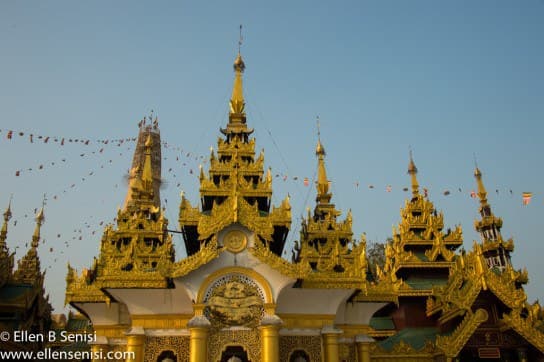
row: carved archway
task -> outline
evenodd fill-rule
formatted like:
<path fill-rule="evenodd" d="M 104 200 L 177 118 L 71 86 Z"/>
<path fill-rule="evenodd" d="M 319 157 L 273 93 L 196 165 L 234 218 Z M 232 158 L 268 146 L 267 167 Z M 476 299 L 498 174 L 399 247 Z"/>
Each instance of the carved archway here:
<path fill-rule="evenodd" d="M 164 350 L 166 351 L 162 351 L 157 358 L 157 362 L 178 362 L 177 357 L 174 353 L 173 351 L 169 350 Z"/>
<path fill-rule="evenodd" d="M 272 291 L 269 282 L 262 275 L 251 269 L 242 267 L 226 267 L 228 268 L 223 268 L 212 273 L 201 283 L 201 286 L 198 292 L 197 303 L 203 303 L 208 290 L 212 285 L 216 279 L 218 279 L 222 276 L 230 274 L 239 274 L 244 275 L 254 280 L 260 287 L 264 294 L 264 302 L 268 304 L 274 303 Z"/>
<path fill-rule="evenodd" d="M 292 351 L 289 357 L 289 362 L 310 362 L 310 358 L 309 355 L 305 350 L 301 349 L 297 349 L 293 351 Z"/>
<path fill-rule="evenodd" d="M 221 354 L 221 358 L 219 362 L 250 362 L 248 354 L 244 347 L 241 345 L 227 345 Z"/>
<path fill-rule="evenodd" d="M 208 353 L 209 361 L 216 362 L 221 362 L 222 355 L 228 346 L 241 346 L 247 354 L 248 361 L 257 362 L 261 361 L 261 341 L 258 329 L 241 328 L 243 329 L 232 329 L 212 330 L 209 336 L 208 347 Z"/>

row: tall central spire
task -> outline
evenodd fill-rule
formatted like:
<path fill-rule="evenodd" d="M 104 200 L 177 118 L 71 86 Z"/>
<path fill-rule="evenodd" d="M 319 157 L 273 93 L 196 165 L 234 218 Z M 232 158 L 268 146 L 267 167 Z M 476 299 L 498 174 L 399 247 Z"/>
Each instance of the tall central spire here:
<path fill-rule="evenodd" d="M 487 201 L 487 192 L 483 183 L 482 178 L 482 174 L 478 167 L 476 167 L 475 170 L 474 175 L 476 179 L 477 183 L 478 191 L 478 196 L 480 200 L 481 208 L 490 208 L 490 206 Z M 483 215 L 481 216 L 485 216 L 487 215 Z"/>
<path fill-rule="evenodd" d="M 158 128 L 158 117 L 150 124 L 146 124 L 147 117 L 138 125 L 140 127 L 129 176 L 129 182 L 127 194 L 123 209 L 130 208 L 132 211 L 151 206 L 154 208 L 160 207 L 161 163 L 161 143 L 160 132 Z M 149 119 L 152 119 L 150 115 Z"/>
<path fill-rule="evenodd" d="M 245 103 L 243 95 L 243 91 L 242 74 L 245 69 L 245 64 L 242 59 L 241 53 L 242 35 L 242 25 L 240 25 L 240 35 L 238 45 L 238 54 L 235 60 L 234 65 L 235 77 L 231 99 L 230 104 L 229 123 L 236 121 L 244 123 L 246 121 L 244 109 L 245 107 Z"/>
<path fill-rule="evenodd" d="M 43 205 L 36 216 L 36 224 L 34 233 L 32 239 L 32 248 L 37 248 L 39 245 L 40 237 L 40 233 L 41 227 L 45 219 L 44 214 L 44 210 Z"/>
<path fill-rule="evenodd" d="M 41 227 L 45 219 L 44 214 L 44 206 L 43 204 L 36 217 L 36 227 L 32 239 L 31 246 L 24 257 L 18 262 L 18 268 L 14 274 L 14 280 L 21 283 L 30 284 L 39 283 L 43 278 L 43 273 L 41 272 L 40 261 L 37 250 L 39 245 Z"/>
<path fill-rule="evenodd" d="M 230 103 L 230 109 L 229 120 L 230 122 L 237 121 L 245 122 L 245 103 L 243 95 L 243 87 L 242 74 L 245 69 L 245 64 L 240 53 L 238 53 L 233 66 L 234 67 L 235 75 L 234 83 Z"/>
<path fill-rule="evenodd" d="M 0 252 L 1 254 L 2 250 L 6 249 L 6 243 L 8 227 L 8 223 L 11 218 L 12 215 L 11 210 L 11 199 L 8 205 L 8 207 L 4 213 L 3 215 L 4 217 L 4 222 L 1 229 L 0 234 Z"/>
<path fill-rule="evenodd" d="M 417 173 L 418 171 L 413 159 L 412 152 L 410 149 L 410 160 L 408 168 L 408 173 L 411 177 L 411 181 L 412 193 L 415 198 L 419 193 L 419 185 L 417 179 Z"/>
<path fill-rule="evenodd" d="M 221 129 L 221 132 L 227 136 L 227 142 L 234 136 L 237 136 L 246 143 L 248 136 L 254 131 L 247 128 L 246 123 L 245 103 L 243 91 L 243 83 L 242 74 L 245 70 L 245 64 L 242 58 L 240 47 L 242 43 L 241 26 L 240 27 L 240 36 L 238 53 L 234 62 L 233 66 L 235 74 L 231 98 L 229 103 L 230 107 L 229 114 L 229 122 L 227 125 L 226 129 Z"/>
<path fill-rule="evenodd" d="M 10 254 L 9 250 L 6 243 L 8 228 L 8 223 L 12 216 L 11 209 L 11 199 L 4 214 L 4 221 L 0 233 L 0 289 L 5 285 L 12 275 L 13 264 L 14 262 L 13 254 Z"/>
<path fill-rule="evenodd" d="M 326 153 L 320 139 L 319 130 L 318 132 L 318 140 L 316 148 L 316 155 L 318 158 L 317 181 L 316 185 L 317 193 L 316 201 L 319 203 L 329 203 L 331 198 L 331 194 L 329 192 L 329 181 L 327 177 L 326 169 L 325 164 L 325 157 Z"/>

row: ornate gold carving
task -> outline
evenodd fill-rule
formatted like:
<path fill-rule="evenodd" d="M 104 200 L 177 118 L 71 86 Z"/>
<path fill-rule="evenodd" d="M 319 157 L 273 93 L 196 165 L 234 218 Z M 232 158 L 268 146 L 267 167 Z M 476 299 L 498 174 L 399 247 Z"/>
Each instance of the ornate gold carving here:
<path fill-rule="evenodd" d="M 210 287 L 220 279 L 227 278 L 232 275 L 240 275 L 256 283 L 261 291 L 263 292 L 263 299 L 266 304 L 272 304 L 274 301 L 272 291 L 268 282 L 263 276 L 252 269 L 241 267 L 228 267 L 226 268 L 220 269 L 212 273 L 201 283 L 197 297 L 197 304 L 201 304 L 205 302 L 206 298 L 209 295 Z"/>
<path fill-rule="evenodd" d="M 526 300 L 526 295 L 522 288 L 518 288 L 519 279 L 523 280 L 526 276 L 525 272 L 515 270 L 509 265 L 501 272 L 488 267 L 480 244 L 474 243 L 473 250 L 466 254 L 458 256 L 451 271 L 451 276 L 447 285 L 433 290 L 433 296 L 427 300 L 427 315 L 442 311 L 441 321 L 446 321 L 459 314 L 470 309 L 481 290 L 490 290 L 504 303 L 510 308 L 514 309 L 521 308 Z"/>
<path fill-rule="evenodd" d="M 353 343 L 347 344 L 349 343 L 340 343 L 339 346 L 339 357 L 341 361 L 357 361 L 355 344 Z"/>
<path fill-rule="evenodd" d="M 442 350 L 443 350 L 447 357 L 451 357 L 452 358 L 458 355 L 458 354 L 479 325 L 487 320 L 489 316 L 487 312 L 483 309 L 477 309 L 475 313 L 469 312 L 462 321 L 456 328 L 451 335 L 445 336 L 437 336 L 436 341 L 436 346 Z"/>
<path fill-rule="evenodd" d="M 92 284 L 90 280 L 90 270 L 84 269 L 81 275 L 78 275 L 76 270 L 68 264 L 68 271 L 66 281 L 65 304 L 68 304 L 72 302 L 78 302 L 82 303 L 87 302 L 103 302 L 109 304 L 111 299 L 103 293 L 97 286 L 96 284 Z"/>
<path fill-rule="evenodd" d="M 238 253 L 245 249 L 247 245 L 247 238 L 244 232 L 237 230 L 232 230 L 223 238 L 223 243 L 227 250 L 233 253 Z"/>
<path fill-rule="evenodd" d="M 158 357 L 164 352 L 168 351 L 172 351 L 177 358 L 178 362 L 186 361 L 190 354 L 189 345 L 189 337 L 177 336 L 151 337 L 149 335 L 145 340 L 145 350 L 144 361 L 158 361 Z"/>
<path fill-rule="evenodd" d="M 372 361 L 381 362 L 387 362 L 393 360 L 416 362 L 414 361 L 423 362 L 433 362 L 438 351 L 433 342 L 427 341 L 423 347 L 419 350 L 415 349 L 410 345 L 402 340 L 389 351 L 385 350 L 375 343 L 370 343 L 370 353 L 372 357 Z"/>
<path fill-rule="evenodd" d="M 306 264 L 296 263 L 291 263 L 273 253 L 260 242 L 255 242 L 255 245 L 249 249 L 250 253 L 256 257 L 262 262 L 267 264 L 271 267 L 277 270 L 284 275 L 294 278 L 303 278 L 311 272 L 310 266 Z"/>
<path fill-rule="evenodd" d="M 352 239 L 352 215 L 350 210 L 344 221 L 337 220 L 341 214 L 331 202 L 332 195 L 329 191 L 329 183 L 326 172 L 325 163 L 325 151 L 320 139 L 315 150 L 318 158 L 318 173 L 316 185 L 317 193 L 313 216 L 308 209 L 308 216 L 303 220 L 300 235 L 300 246 L 296 243 L 292 262 L 310 266 L 312 271 L 303 278 L 302 286 L 310 288 L 347 288 L 364 289 L 366 282 L 366 241 L 363 234 L 359 243 Z"/>
<path fill-rule="evenodd" d="M 211 291 L 209 298 L 205 301 L 206 305 L 204 313 L 214 327 L 222 328 L 228 326 L 243 326 L 256 327 L 259 323 L 264 312 L 263 304 L 264 300 L 260 295 L 258 287 L 249 283 L 237 275 L 233 275 L 230 279 L 223 284 L 215 286 Z"/>
<path fill-rule="evenodd" d="M 530 312 L 527 318 L 522 318 L 519 313 L 519 309 L 508 314 L 503 314 L 503 321 L 528 341 L 532 345 L 543 353 L 544 353 L 544 333 L 536 327 L 540 326 L 541 327 L 544 322 L 542 314 L 543 313 L 541 308 L 537 303 L 533 304 L 538 308 L 537 312 L 533 309 L 529 308 Z"/>
<path fill-rule="evenodd" d="M 433 292 L 431 288 L 412 288 L 406 283 L 400 285 L 397 280 L 397 274 L 401 269 L 405 279 L 409 280 L 414 270 L 424 268 L 448 269 L 452 266 L 455 256 L 454 250 L 462 244 L 462 231 L 461 226 L 456 226 L 453 230 L 449 229 L 444 233 L 444 217 L 442 212 L 438 213 L 433 204 L 426 196 L 419 193 L 419 185 L 417 181 L 417 168 L 410 157 L 409 172 L 412 184 L 412 197 L 406 201 L 400 212 L 401 220 L 398 226 L 393 228 L 393 235 L 392 242 L 386 246 L 386 263 L 383 270 L 378 270 L 378 282 L 395 288 L 402 296 L 430 296 Z"/>
<path fill-rule="evenodd" d="M 225 249 L 218 246 L 217 237 L 215 234 L 208 243 L 201 243 L 201 249 L 196 253 L 170 265 L 166 264 L 160 268 L 162 275 L 174 278 L 183 276 L 216 258 Z"/>
<path fill-rule="evenodd" d="M 249 360 L 254 361 L 262 361 L 261 356 L 261 340 L 259 332 L 256 328 L 251 329 L 234 329 L 212 330 L 210 334 L 208 343 L 209 353 L 208 357 L 210 362 L 220 361 L 221 354 L 228 345 L 238 346 L 242 346 L 248 355 Z"/>
<path fill-rule="evenodd" d="M 198 221 L 198 233 L 201 240 L 206 239 L 212 235 L 217 233 L 234 222 L 238 222 L 257 234 L 265 240 L 271 241 L 275 225 L 290 226 L 290 206 L 288 202 L 283 202 L 280 208 L 274 208 L 270 214 L 266 215 L 262 215 L 258 208 L 256 203 L 250 205 L 244 197 L 240 196 L 237 192 L 233 192 L 219 205 L 214 201 L 210 215 L 200 214 Z"/>
<path fill-rule="evenodd" d="M 310 361 L 321 361 L 321 336 L 280 336 L 280 361 L 290 361 L 290 357 L 293 352 L 297 350 L 301 350 L 305 351 L 308 355 Z"/>

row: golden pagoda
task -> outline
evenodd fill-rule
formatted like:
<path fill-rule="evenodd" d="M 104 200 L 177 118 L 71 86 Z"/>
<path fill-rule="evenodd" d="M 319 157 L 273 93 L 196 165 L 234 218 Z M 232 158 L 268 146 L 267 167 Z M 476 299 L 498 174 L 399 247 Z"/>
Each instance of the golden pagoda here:
<path fill-rule="evenodd" d="M 353 239 L 351 210 L 344 217 L 334 203 L 325 163 L 326 153 L 319 132 L 316 150 L 317 173 L 315 206 L 302 221 L 300 237 L 295 243 L 290 261 L 282 257 L 291 223 L 291 207 L 288 195 L 276 206 L 272 205 L 272 171 L 265 166 L 264 150 L 256 154 L 256 141 L 247 123 L 243 86 L 244 62 L 239 51 L 234 63 L 234 80 L 227 126 L 221 128 L 216 150 L 211 149 L 209 169 L 200 168 L 199 203 L 191 202 L 188 195 L 182 194 L 179 209 L 179 225 L 188 255 L 176 259 L 160 198 L 161 168 L 161 143 L 157 120 L 151 125 L 141 122 L 124 205 L 118 212 L 114 225 L 105 226 L 99 253 L 90 267 L 79 272 L 68 265 L 66 301 L 89 319 L 98 337 L 90 343 L 93 353 L 128 352 L 123 358 L 128 361 L 252 362 L 431 361 L 476 360 L 492 355 L 494 347 L 511 361 L 537 361 L 543 357 L 542 310 L 538 304 L 528 305 L 521 285 L 527 281 L 527 273 L 513 270 L 509 256 L 514 244 L 500 237 L 502 221 L 491 213 L 479 170 L 477 174 L 482 218 L 475 224 L 483 239 L 472 252 L 457 254 L 456 249 L 463 243 L 461 226 L 444 231 L 444 218 L 425 194 L 420 193 L 415 164 L 411 155 L 408 169 L 413 192 L 401 211 L 401 220 L 385 250 L 386 262 L 373 279 L 366 256 L 366 239 Z M 488 331 L 486 322 L 492 311 L 484 305 L 493 306 L 496 318 Z"/>
<path fill-rule="evenodd" d="M 14 332 L 45 335 L 49 329 L 51 322 L 51 314 L 52 308 L 44 288 L 45 271 L 42 271 L 38 251 L 41 227 L 45 219 L 43 206 L 39 211 L 36 217 L 36 225 L 28 251 L 18 262 L 17 269 L 13 271 L 14 263 L 14 254 L 10 252 L 7 246 L 8 223 L 12 216 L 11 202 L 3 215 L 4 219 L 0 235 L 0 331 L 9 332 L 12 337 Z M 12 340 L 1 339 L 0 344 L 0 351 L 41 351 L 45 345 L 45 340 L 34 340 L 23 343 L 17 343 Z"/>
<path fill-rule="evenodd" d="M 366 242 L 363 236 L 360 243 L 353 241 L 352 222 L 352 215 L 350 210 L 343 221 L 337 220 L 341 213 L 331 201 L 330 182 L 327 177 L 325 162 L 326 153 L 320 138 L 316 147 L 316 155 L 318 159 L 316 189 L 316 205 L 312 216 L 309 209 L 307 218 L 302 220 L 302 226 L 300 234 L 300 247 L 296 241 L 295 250 L 296 254 L 294 260 L 298 264 L 309 266 L 312 270 L 302 281 L 303 287 L 324 288 L 350 288 L 363 289 L 366 282 Z"/>
<path fill-rule="evenodd" d="M 477 180 L 481 219 L 475 222 L 475 229 L 480 233 L 481 242 L 475 242 L 472 250 L 457 257 L 447 284 L 436 288 L 427 304 L 427 314 L 431 316 L 437 315 L 441 333 L 436 340 L 436 344 L 450 360 L 476 360 L 491 359 L 507 361 L 542 361 L 544 354 L 544 322 L 542 309 L 538 302 L 529 304 L 522 286 L 528 282 L 528 274 L 526 270 L 515 270 L 510 261 L 510 253 L 514 248 L 513 240 L 504 241 L 501 232 L 502 220 L 494 215 L 488 202 L 481 171 L 476 167 L 475 176 Z"/>
<path fill-rule="evenodd" d="M 386 258 L 383 270 L 378 266 L 377 270 L 378 280 L 383 283 L 389 283 L 396 291 L 399 298 L 405 299 L 406 303 L 401 300 L 400 305 L 414 304 L 414 308 L 400 309 L 394 312 L 394 317 L 396 329 L 401 329 L 413 326 L 420 326 L 425 322 L 424 311 L 421 307 L 425 305 L 425 298 L 432 294 L 432 288 L 437 285 L 446 284 L 455 254 L 455 249 L 462 245 L 462 230 L 460 226 L 444 231 L 444 217 L 442 212 L 438 212 L 425 193 L 420 194 L 417 176 L 418 171 L 411 154 L 408 169 L 411 180 L 412 197 L 406 201 L 400 213 L 401 221 L 397 227 L 393 227 L 393 234 L 392 241 L 385 246 L 385 252 Z"/>

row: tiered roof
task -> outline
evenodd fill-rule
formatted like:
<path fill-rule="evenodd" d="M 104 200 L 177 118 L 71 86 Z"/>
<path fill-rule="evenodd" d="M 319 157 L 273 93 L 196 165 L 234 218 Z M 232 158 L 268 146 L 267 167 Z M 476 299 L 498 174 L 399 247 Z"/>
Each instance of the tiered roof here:
<path fill-rule="evenodd" d="M 337 220 L 341 213 L 331 201 L 330 182 L 327 177 L 325 162 L 326 152 L 319 138 L 316 149 L 316 155 L 318 159 L 316 188 L 317 192 L 313 216 L 308 209 L 307 218 L 303 219 L 300 235 L 300 247 L 297 242 L 295 261 L 312 269 L 303 280 L 302 286 L 309 287 L 332 288 L 364 288 L 366 272 L 366 242 L 363 236 L 359 244 L 353 240 L 351 210 L 344 220 Z"/>
<path fill-rule="evenodd" d="M 544 354 L 544 314 L 538 301 L 529 305 L 523 286 L 528 280 L 527 270 L 515 270 L 511 264 L 509 252 L 513 249 L 513 239 L 504 242 L 501 233 L 502 220 L 494 215 L 488 202 L 481 171 L 476 167 L 475 174 L 478 186 L 478 196 L 480 200 L 480 210 L 481 219 L 475 222 L 475 227 L 483 239 L 479 243 L 475 241 L 471 251 L 458 256 L 452 269 L 447 285 L 435 288 L 433 295 L 427 302 L 427 315 L 440 315 L 439 321 L 445 334 L 438 337 L 436 342 L 438 347 L 445 351 L 448 356 L 456 356 L 479 326 L 492 318 L 486 305 L 497 304 L 498 322 L 504 330 L 512 329 Z M 485 298 L 485 304 L 477 303 L 478 298 Z"/>
<path fill-rule="evenodd" d="M 221 132 L 226 138 L 219 137 L 217 144 L 217 155 L 212 148 L 210 158 L 210 168 L 208 174 L 201 168 L 200 173 L 200 185 L 201 207 L 193 207 L 186 198 L 182 196 L 179 219 L 188 255 L 191 256 L 200 250 L 202 242 L 209 243 L 213 236 L 225 227 L 233 223 L 238 223 L 255 232 L 259 239 L 274 255 L 281 256 L 291 221 L 291 209 L 288 196 L 278 208 L 271 205 L 272 187 L 272 178 L 270 169 L 264 174 L 264 151 L 255 157 L 255 139 L 249 137 L 254 131 L 247 127 L 242 82 L 242 74 L 246 67 L 239 52 L 234 64 L 235 78 L 230 103 L 229 122 Z"/>
<path fill-rule="evenodd" d="M 454 229 L 448 229 L 444 233 L 444 217 L 442 212 L 438 213 L 433 204 L 428 198 L 426 192 L 420 193 L 417 178 L 417 168 L 411 155 L 408 170 L 411 179 L 412 197 L 405 202 L 405 206 L 401 210 L 401 221 L 398 226 L 393 228 L 393 239 L 385 248 L 386 259 L 384 269 L 378 268 L 378 278 L 380 282 L 391 283 L 401 295 L 408 295 L 421 296 L 430 295 L 433 286 L 446 283 L 451 265 L 454 259 L 455 251 L 463 242 L 461 226 L 457 225 Z"/>
<path fill-rule="evenodd" d="M 146 125 L 145 120 L 141 123 L 135 152 L 129 178 L 129 187 L 123 208 L 118 211 L 115 225 L 106 226 L 101 241 L 100 256 L 96 258 L 90 270 L 85 269 L 80 276 L 69 264 L 67 279 L 66 302 L 109 302 L 110 298 L 100 290 L 104 288 L 167 288 L 170 280 L 161 273 L 160 268 L 165 268 L 174 261 L 174 252 L 170 235 L 167 230 L 168 223 L 160 204 L 160 136 L 156 118 L 152 125 Z"/>

